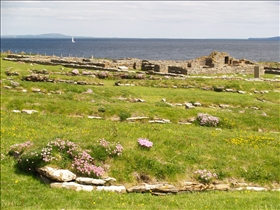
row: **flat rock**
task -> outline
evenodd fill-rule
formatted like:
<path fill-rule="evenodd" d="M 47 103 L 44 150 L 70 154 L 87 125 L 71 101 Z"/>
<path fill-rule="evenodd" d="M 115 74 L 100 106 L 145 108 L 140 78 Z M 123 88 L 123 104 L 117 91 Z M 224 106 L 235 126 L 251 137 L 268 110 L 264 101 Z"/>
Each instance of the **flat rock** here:
<path fill-rule="evenodd" d="M 149 117 L 132 117 L 128 118 L 125 120 L 130 121 L 135 121 L 140 120 L 149 119 Z"/>
<path fill-rule="evenodd" d="M 96 116 L 88 116 L 89 119 L 102 119 L 102 117 Z"/>
<path fill-rule="evenodd" d="M 52 188 L 62 188 L 78 191 L 92 191 L 96 189 L 94 186 L 87 185 L 83 185 L 73 182 L 53 182 L 55 183 L 51 183 L 50 186 Z"/>
<path fill-rule="evenodd" d="M 41 89 L 37 88 L 32 88 L 32 90 L 31 88 L 32 92 L 41 92 Z"/>
<path fill-rule="evenodd" d="M 187 109 L 191 109 L 196 107 L 191 103 L 185 103 L 185 108 Z"/>
<path fill-rule="evenodd" d="M 107 182 L 101 179 L 96 179 L 85 177 L 77 177 L 76 180 L 76 182 L 80 184 L 91 185 L 103 185 Z"/>
<path fill-rule="evenodd" d="M 101 190 L 115 192 L 125 193 L 126 191 L 126 190 L 125 186 L 97 186 L 96 189 L 98 191 L 103 191 Z"/>
<path fill-rule="evenodd" d="M 57 181 L 64 182 L 71 181 L 76 179 L 76 175 L 75 174 L 68 170 L 62 169 L 56 169 L 48 166 L 44 166 L 46 167 L 38 168 L 36 170 L 37 172 L 42 175 L 52 180 Z"/>
<path fill-rule="evenodd" d="M 27 110 L 25 109 L 20 112 L 24 113 L 29 114 L 37 113 L 39 111 L 33 110 Z"/>
<path fill-rule="evenodd" d="M 215 186 L 214 184 L 214 189 L 217 190 L 226 191 L 230 189 L 230 185 L 228 184 L 216 184 Z"/>

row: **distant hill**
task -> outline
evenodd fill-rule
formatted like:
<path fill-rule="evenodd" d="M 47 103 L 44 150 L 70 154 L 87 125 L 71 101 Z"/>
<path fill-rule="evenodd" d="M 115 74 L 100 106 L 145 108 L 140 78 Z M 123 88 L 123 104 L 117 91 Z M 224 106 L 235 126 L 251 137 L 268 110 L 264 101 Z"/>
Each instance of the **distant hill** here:
<path fill-rule="evenodd" d="M 50 33 L 48 34 L 32 35 L 5 35 L 0 37 L 3 38 L 60 38 L 62 39 L 67 38 L 67 39 L 72 37 L 70 36 L 57 33 Z"/>
<path fill-rule="evenodd" d="M 277 37 L 262 38 L 250 38 L 247 40 L 276 40 L 274 41 L 280 40 L 280 36 L 275 36 Z"/>

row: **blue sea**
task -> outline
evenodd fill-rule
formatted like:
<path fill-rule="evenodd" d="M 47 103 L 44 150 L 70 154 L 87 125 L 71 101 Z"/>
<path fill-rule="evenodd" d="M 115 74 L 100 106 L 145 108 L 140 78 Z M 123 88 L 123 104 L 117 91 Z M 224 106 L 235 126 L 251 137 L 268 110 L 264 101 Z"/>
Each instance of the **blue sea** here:
<path fill-rule="evenodd" d="M 214 39 L 215 40 L 206 39 L 135 39 L 105 38 L 75 39 L 75 43 L 71 43 L 71 39 L 45 39 L 1 38 L 1 53 L 9 50 L 15 53 L 25 52 L 27 54 L 37 54 L 48 55 L 82 57 L 88 58 L 92 57 L 99 58 L 109 58 L 113 59 L 130 58 L 135 58 L 153 60 L 190 60 L 202 56 L 208 55 L 213 51 L 227 52 L 233 57 L 239 59 L 244 58 L 253 61 L 271 61 L 280 62 L 279 41 L 269 40 L 238 40 Z"/>

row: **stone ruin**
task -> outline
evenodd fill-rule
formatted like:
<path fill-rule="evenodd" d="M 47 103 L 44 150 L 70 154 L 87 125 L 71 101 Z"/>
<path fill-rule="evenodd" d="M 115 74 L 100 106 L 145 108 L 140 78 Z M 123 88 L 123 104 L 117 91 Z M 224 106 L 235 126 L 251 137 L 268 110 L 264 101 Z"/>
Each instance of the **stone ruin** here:
<path fill-rule="evenodd" d="M 212 51 L 209 56 L 204 56 L 189 60 L 176 61 L 174 60 L 143 60 L 135 58 L 113 59 L 114 60 L 106 59 L 91 59 L 67 57 L 47 56 L 33 56 L 9 54 L 5 59 L 6 60 L 22 62 L 43 64 L 48 65 L 60 65 L 71 68 L 79 68 L 91 70 L 98 70 L 116 72 L 124 72 L 130 70 L 140 70 L 145 71 L 150 74 L 177 75 L 184 75 L 215 74 L 244 73 L 242 74 L 254 74 L 254 69 L 255 65 L 252 61 L 244 59 L 235 59 L 225 52 Z M 259 67 L 259 75 L 264 74 L 264 67 Z"/>

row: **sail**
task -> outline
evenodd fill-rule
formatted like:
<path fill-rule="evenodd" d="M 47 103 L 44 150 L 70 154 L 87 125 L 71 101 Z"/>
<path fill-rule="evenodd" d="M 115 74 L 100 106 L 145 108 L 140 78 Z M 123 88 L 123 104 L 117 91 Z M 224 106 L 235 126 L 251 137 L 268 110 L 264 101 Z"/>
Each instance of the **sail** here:
<path fill-rule="evenodd" d="M 75 43 L 74 37 L 72 37 L 72 43 Z"/>

